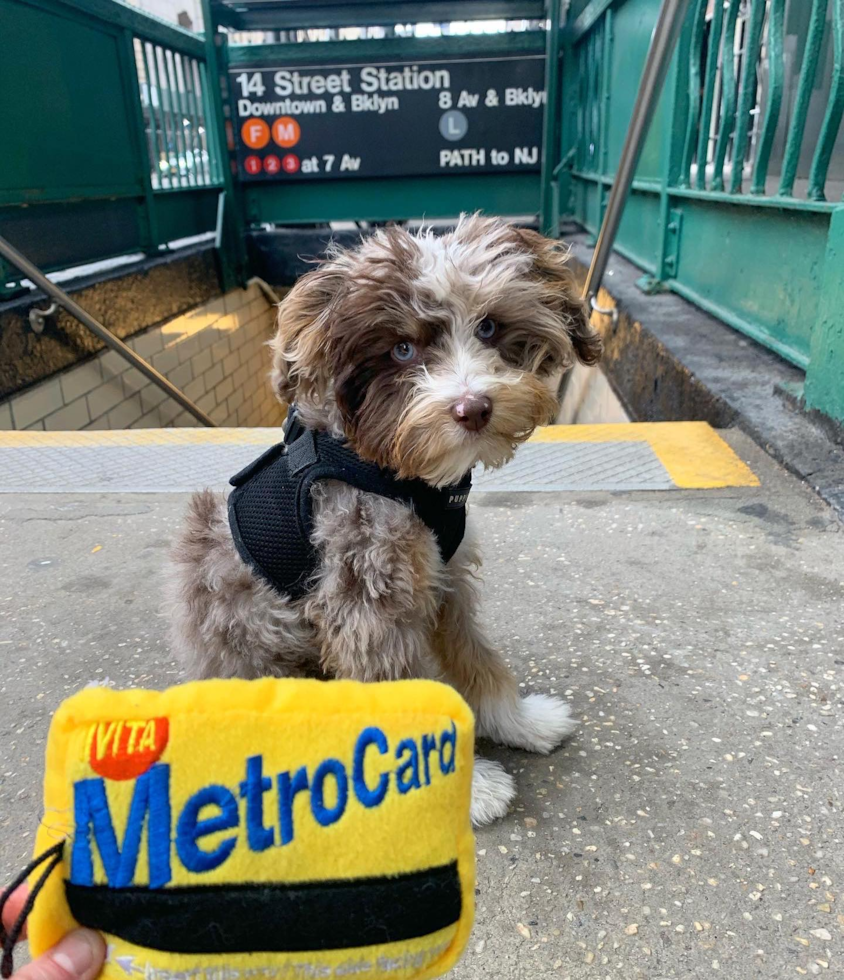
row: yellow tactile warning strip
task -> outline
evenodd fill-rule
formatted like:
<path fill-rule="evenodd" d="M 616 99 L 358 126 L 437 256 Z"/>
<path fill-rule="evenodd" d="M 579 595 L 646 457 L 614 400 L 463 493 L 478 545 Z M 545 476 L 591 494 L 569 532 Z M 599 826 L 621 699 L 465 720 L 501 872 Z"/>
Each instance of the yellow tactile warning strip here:
<path fill-rule="evenodd" d="M 653 451 L 666 470 L 675 486 L 686 489 L 701 489 L 737 486 L 759 486 L 758 478 L 711 426 L 704 422 L 663 422 L 659 423 L 634 423 L 563 426 L 548 426 L 537 431 L 531 439 L 531 443 L 608 443 L 646 443 Z"/>
<path fill-rule="evenodd" d="M 0 432 L 0 492 L 181 492 L 204 487 L 225 488 L 229 477 L 281 438 L 278 428 L 179 429 L 61 432 Z M 597 490 L 609 491 L 695 489 L 759 485 L 756 477 L 714 430 L 704 423 L 635 423 L 616 425 L 552 426 L 539 430 L 508 465 L 495 473 L 477 474 L 476 489 L 487 492 L 539 492 Z"/>

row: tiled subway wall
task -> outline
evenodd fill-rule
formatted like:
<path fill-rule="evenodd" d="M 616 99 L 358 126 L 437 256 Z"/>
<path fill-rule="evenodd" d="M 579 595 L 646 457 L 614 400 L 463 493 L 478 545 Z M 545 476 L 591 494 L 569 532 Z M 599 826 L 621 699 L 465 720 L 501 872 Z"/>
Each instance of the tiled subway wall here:
<path fill-rule="evenodd" d="M 136 335 L 126 342 L 221 426 L 277 426 L 284 420 L 285 410 L 271 394 L 268 378 L 270 357 L 266 342 L 272 336 L 275 311 L 257 285 L 252 284 L 244 290 L 237 289 L 165 323 Z M 196 420 L 115 352 L 107 351 L 0 403 L 0 429 L 22 429 L 61 430 L 147 428 L 199 425 Z"/>

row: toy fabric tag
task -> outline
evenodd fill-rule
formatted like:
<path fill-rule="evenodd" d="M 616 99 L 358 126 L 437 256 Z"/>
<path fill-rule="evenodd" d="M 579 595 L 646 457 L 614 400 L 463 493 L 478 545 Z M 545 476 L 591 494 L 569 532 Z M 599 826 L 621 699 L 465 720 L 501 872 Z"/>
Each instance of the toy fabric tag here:
<path fill-rule="evenodd" d="M 37 956 L 79 923 L 102 931 L 110 946 L 104 977 L 173 980 L 176 975 L 206 980 L 252 977 L 428 978 L 444 974 L 459 959 L 472 926 L 474 890 L 474 849 L 469 814 L 474 735 L 472 713 L 453 689 L 427 680 L 379 684 L 267 679 L 195 682 L 161 692 L 88 689 L 67 700 L 54 716 L 48 744 L 44 818 L 37 837 L 36 854 L 66 837 L 62 863 L 39 896 L 28 926 L 32 951 Z"/>

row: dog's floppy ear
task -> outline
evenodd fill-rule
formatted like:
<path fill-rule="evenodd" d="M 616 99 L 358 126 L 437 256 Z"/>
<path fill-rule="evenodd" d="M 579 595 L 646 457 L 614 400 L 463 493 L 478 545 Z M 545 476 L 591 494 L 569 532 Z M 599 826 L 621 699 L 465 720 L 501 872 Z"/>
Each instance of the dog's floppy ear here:
<path fill-rule="evenodd" d="M 576 356 L 583 364 L 592 365 L 600 360 L 603 350 L 603 344 L 600 336 L 591 326 L 587 307 L 581 298 L 569 261 L 568 251 L 561 243 L 547 238 L 529 229 L 514 229 L 522 244 L 533 254 L 536 277 L 545 285 L 543 302 L 560 320 L 567 332 Z"/>
<path fill-rule="evenodd" d="M 334 303 L 343 281 L 339 268 L 329 260 L 300 278 L 279 306 L 276 335 L 270 342 L 273 366 L 271 376 L 273 390 L 282 401 L 324 403 L 329 381 L 327 358 L 328 337 L 328 325 Z"/>

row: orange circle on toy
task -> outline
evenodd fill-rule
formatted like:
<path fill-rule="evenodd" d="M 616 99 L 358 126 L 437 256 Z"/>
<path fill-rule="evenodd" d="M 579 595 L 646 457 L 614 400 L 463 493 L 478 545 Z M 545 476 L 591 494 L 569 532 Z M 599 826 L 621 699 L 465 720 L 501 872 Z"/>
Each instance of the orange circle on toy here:
<path fill-rule="evenodd" d="M 301 129 L 298 123 L 294 118 L 287 116 L 282 116 L 275 120 L 272 126 L 272 135 L 276 144 L 282 147 L 291 147 L 297 144 L 301 135 Z"/>
<path fill-rule="evenodd" d="M 253 149 L 260 149 L 266 146 L 270 138 L 270 130 L 268 125 L 263 119 L 257 118 L 249 118 L 243 124 L 241 130 L 241 136 L 244 143 L 249 147 Z"/>
<path fill-rule="evenodd" d="M 165 716 L 143 719 L 123 719 L 95 722 L 89 731 L 88 761 L 95 772 L 109 780 L 126 780 L 136 778 L 152 767 L 160 758 L 169 741 L 169 721 Z"/>

